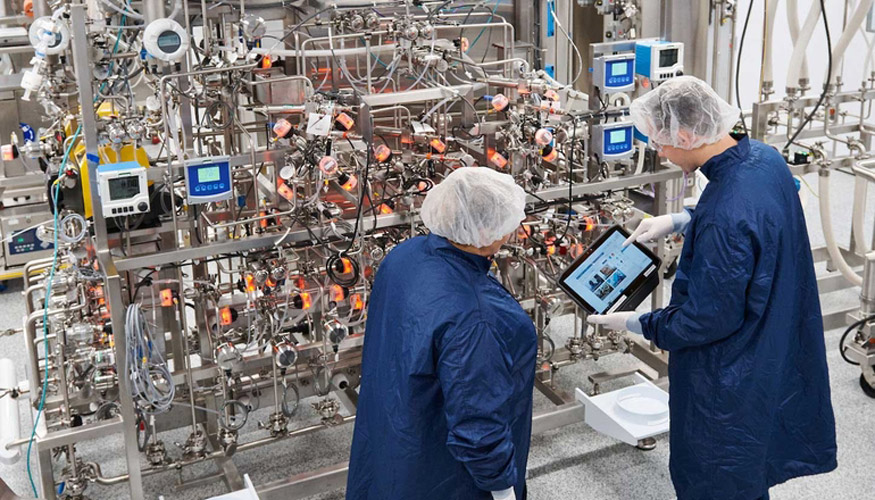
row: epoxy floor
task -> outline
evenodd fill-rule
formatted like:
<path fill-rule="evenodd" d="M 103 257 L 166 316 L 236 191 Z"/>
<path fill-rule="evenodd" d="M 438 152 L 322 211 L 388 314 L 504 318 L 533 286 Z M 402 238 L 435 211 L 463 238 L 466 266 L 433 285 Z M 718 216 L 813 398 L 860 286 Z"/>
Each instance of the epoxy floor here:
<path fill-rule="evenodd" d="M 673 499 L 674 495 L 668 471 L 669 450 L 667 436 L 659 437 L 656 450 L 644 452 L 601 435 L 581 423 L 533 436 L 527 475 L 530 498 L 534 500 L 561 499 Z M 837 347 L 842 329 L 825 332 L 839 447 L 839 468 L 832 473 L 793 480 L 771 489 L 772 498 L 777 500 L 820 499 L 869 499 L 873 493 L 872 465 L 875 461 L 875 441 L 870 433 L 875 426 L 875 400 L 864 396 L 858 385 L 859 370 L 841 361 Z M 248 473 L 256 484 L 323 467 L 348 459 L 353 427 L 346 426 L 277 443 L 263 448 L 238 454 L 236 460 L 241 473 Z M 175 472 L 168 472 L 145 479 L 146 498 L 156 499 L 162 494 L 167 500 L 202 499 L 227 492 L 221 481 L 191 489 L 175 490 L 179 475 Z M 849 240 L 853 177 L 837 172 L 832 175 L 833 217 L 837 240 L 843 245 Z M 589 388 L 586 375 L 608 369 L 632 366 L 635 360 L 628 356 L 619 355 L 604 358 L 597 362 L 587 361 L 560 371 L 557 383 L 569 392 L 576 387 Z M 79 446 L 78 450 L 87 460 L 99 462 L 105 475 L 124 473 L 123 447 L 119 436 Z M 11 283 L 9 290 L 0 295 L 0 331 L 20 326 L 24 310 L 20 284 Z M 21 496 L 30 490 L 22 459 L 14 466 L 0 465 L 0 476 Z M 0 338 L 0 356 L 15 360 L 20 378 L 24 379 L 24 347 L 20 336 Z M 807 192 L 806 211 L 813 246 L 823 246 L 817 198 Z M 828 310 L 858 304 L 858 290 L 849 289 L 822 296 L 823 309 Z M 120 499 L 128 496 L 124 485 L 111 487 L 92 485 L 86 494 L 93 499 Z M 559 346 L 573 329 L 569 317 L 553 321 L 551 333 Z M 161 434 L 172 456 L 180 453 L 173 443 L 185 441 L 188 430 Z M 304 400 L 295 427 L 317 422 L 319 418 Z M 866 227 L 870 242 L 875 219 L 875 188 L 870 188 Z M 212 472 L 214 466 L 206 464 L 184 472 L 185 479 Z M 21 408 L 22 433 L 29 433 L 31 418 L 24 404 Z M 552 403 L 535 391 L 535 410 L 550 408 Z M 343 499 L 343 489 L 312 497 L 323 500 Z M 264 408 L 249 418 L 265 421 L 271 410 Z M 626 385 L 629 381 L 617 381 L 603 388 L 608 390 Z M 816 192 L 816 176 L 812 174 L 805 178 Z"/>

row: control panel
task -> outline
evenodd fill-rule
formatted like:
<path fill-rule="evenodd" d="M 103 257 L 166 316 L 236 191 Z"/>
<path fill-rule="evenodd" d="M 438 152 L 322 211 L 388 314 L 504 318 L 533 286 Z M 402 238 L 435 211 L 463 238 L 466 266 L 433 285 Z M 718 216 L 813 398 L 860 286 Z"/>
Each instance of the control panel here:
<path fill-rule="evenodd" d="M 50 223 L 52 217 L 48 210 L 44 212 L 28 213 L 27 207 L 3 208 L 3 217 L 0 217 L 0 238 L 3 242 L 2 251 L 6 267 L 22 265 L 32 260 L 51 256 L 54 247 L 50 237 L 45 241 L 40 238 L 40 223 Z"/>
<path fill-rule="evenodd" d="M 190 160 L 185 162 L 185 178 L 187 194 L 187 200 L 189 204 L 198 204 L 214 202 L 231 199 L 233 195 L 231 169 L 228 156 L 218 156 Z"/>
<path fill-rule="evenodd" d="M 602 93 L 607 94 L 618 92 L 627 92 L 635 90 L 635 55 L 632 53 L 599 56 L 593 59 L 593 83 Z"/>
<path fill-rule="evenodd" d="M 148 191 L 148 182 L 145 167 L 134 161 L 100 165 L 97 170 L 98 176 L 99 192 L 102 210 L 104 217 L 115 217 L 142 214 L 150 211 L 150 203 Z"/>
<path fill-rule="evenodd" d="M 655 84 L 683 74 L 684 44 L 679 42 L 671 42 L 656 40 L 637 41 L 635 48 L 636 61 L 635 68 L 636 73 L 647 78 Z"/>
<path fill-rule="evenodd" d="M 593 151 L 602 161 L 609 160 L 617 160 L 627 158 L 634 152 L 633 139 L 633 123 L 626 121 L 622 122 L 618 122 L 594 125 L 592 129 L 592 145 Z"/>

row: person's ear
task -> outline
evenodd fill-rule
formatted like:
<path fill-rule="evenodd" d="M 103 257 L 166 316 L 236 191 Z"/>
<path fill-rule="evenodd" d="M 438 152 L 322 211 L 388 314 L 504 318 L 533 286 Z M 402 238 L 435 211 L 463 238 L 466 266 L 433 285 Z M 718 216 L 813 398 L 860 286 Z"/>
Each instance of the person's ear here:
<path fill-rule="evenodd" d="M 691 145 L 693 142 L 693 135 L 686 130 L 680 128 L 677 133 L 677 143 L 675 146 L 680 149 L 685 149 L 689 150 Z"/>

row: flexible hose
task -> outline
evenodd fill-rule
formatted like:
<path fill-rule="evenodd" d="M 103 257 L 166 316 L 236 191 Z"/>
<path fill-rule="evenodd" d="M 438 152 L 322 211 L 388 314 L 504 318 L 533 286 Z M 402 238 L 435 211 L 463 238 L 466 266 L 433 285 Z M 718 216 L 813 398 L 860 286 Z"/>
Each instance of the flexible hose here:
<path fill-rule="evenodd" d="M 847 48 L 865 19 L 873 3 L 873 0 L 862 0 L 853 14 L 849 19 L 844 31 L 833 50 L 833 65 L 831 73 L 828 80 L 829 84 L 835 84 L 838 74 L 841 61 Z"/>
<path fill-rule="evenodd" d="M 871 249 L 866 242 L 864 227 L 864 217 L 866 213 L 868 181 L 859 175 L 855 177 L 854 202 L 854 207 L 852 219 L 852 230 L 854 239 L 858 249 L 867 254 Z"/>
<path fill-rule="evenodd" d="M 862 277 L 855 272 L 845 260 L 840 251 L 835 241 L 832 224 L 830 202 L 830 195 L 829 170 L 824 170 L 819 177 L 819 194 L 821 222 L 828 252 L 831 259 L 843 276 L 855 286 L 862 286 Z"/>
<path fill-rule="evenodd" d="M 797 0 L 788 0 L 786 5 L 788 22 L 791 39 L 794 49 L 799 39 L 799 34 L 798 5 Z M 807 56 L 803 53 L 800 71 L 800 78 L 808 81 L 809 75 Z"/>
<path fill-rule="evenodd" d="M 763 81 L 772 83 L 774 81 L 773 74 L 773 60 L 772 58 L 773 50 L 772 46 L 775 21 L 779 0 L 767 0 L 767 7 L 766 18 L 764 26 L 765 33 L 764 42 L 763 67 Z"/>
<path fill-rule="evenodd" d="M 794 47 L 790 60 L 787 78 L 786 87 L 794 89 L 800 88 L 799 79 L 802 62 L 805 58 L 806 50 L 821 14 L 819 5 L 817 1 L 813 2 L 799 35 L 798 42 Z"/>

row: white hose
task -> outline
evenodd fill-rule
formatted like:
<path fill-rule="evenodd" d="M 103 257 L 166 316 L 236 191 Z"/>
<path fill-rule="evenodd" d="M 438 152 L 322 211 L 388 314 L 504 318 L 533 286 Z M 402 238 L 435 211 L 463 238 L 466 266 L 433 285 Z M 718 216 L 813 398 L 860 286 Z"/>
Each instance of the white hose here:
<path fill-rule="evenodd" d="M 767 8 L 765 26 L 765 30 L 763 68 L 763 81 L 768 82 L 773 82 L 773 63 L 772 58 L 773 50 L 772 46 L 773 40 L 773 33 L 779 0 L 767 0 Z"/>
<path fill-rule="evenodd" d="M 832 225 L 831 214 L 829 190 L 829 175 L 819 175 L 819 196 L 821 220 L 825 241 L 830 258 L 844 277 L 855 286 L 862 286 L 862 277 L 857 274 L 847 263 L 841 253 L 835 241 Z"/>
<path fill-rule="evenodd" d="M 799 82 L 801 65 L 806 56 L 806 49 L 816 26 L 820 18 L 821 13 L 819 1 L 814 0 L 801 30 L 799 34 L 798 42 L 794 47 L 790 60 L 787 78 L 786 87 L 796 89 L 800 88 Z"/>
<path fill-rule="evenodd" d="M 840 68 L 842 59 L 847 48 L 865 19 L 873 3 L 873 0 L 862 0 L 852 15 L 849 19 L 844 31 L 833 49 L 832 60 L 833 58 L 832 69 L 832 74 L 827 76 L 829 84 L 834 84 Z"/>
<path fill-rule="evenodd" d="M 799 38 L 799 31 L 798 8 L 797 0 L 787 0 L 787 14 L 789 29 L 793 46 L 797 45 Z M 807 58 L 804 52 L 800 72 L 800 78 L 808 80 L 809 76 Z"/>

